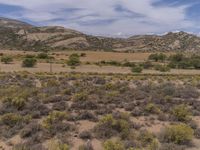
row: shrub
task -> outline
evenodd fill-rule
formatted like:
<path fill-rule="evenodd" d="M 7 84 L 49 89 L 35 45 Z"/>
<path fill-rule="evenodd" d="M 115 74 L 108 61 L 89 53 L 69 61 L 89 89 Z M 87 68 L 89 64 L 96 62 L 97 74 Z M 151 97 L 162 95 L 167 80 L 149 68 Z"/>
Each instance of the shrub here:
<path fill-rule="evenodd" d="M 37 61 L 35 58 L 25 58 L 22 63 L 22 66 L 25 67 L 34 67 L 36 65 Z"/>
<path fill-rule="evenodd" d="M 138 140 L 141 141 L 141 142 L 143 146 L 146 146 L 152 143 L 155 138 L 154 135 L 146 130 L 141 130 L 138 137 Z"/>
<path fill-rule="evenodd" d="M 24 116 L 24 117 L 20 115 L 12 113 L 7 113 L 9 114 L 3 114 L 5 115 L 1 116 L 0 121 L 1 123 L 6 125 L 10 127 L 14 127 L 16 125 L 20 125 L 24 123 L 28 123 L 30 121 L 31 117 L 29 116 Z"/>
<path fill-rule="evenodd" d="M 88 94 L 85 92 L 79 92 L 81 93 L 77 93 L 73 95 L 72 100 L 77 101 L 86 101 L 88 98 Z"/>
<path fill-rule="evenodd" d="M 108 140 L 105 142 L 104 142 L 103 146 L 104 150 L 125 150 L 125 148 L 122 142 L 118 140 L 113 142 L 114 141 Z"/>
<path fill-rule="evenodd" d="M 64 144 L 59 141 L 55 140 L 51 140 L 48 146 L 48 150 L 69 150 L 69 146 L 66 144 Z"/>
<path fill-rule="evenodd" d="M 163 143 L 159 149 L 160 150 L 186 150 L 186 146 L 174 144 L 172 143 L 164 143 L 164 145 Z"/>
<path fill-rule="evenodd" d="M 122 65 L 122 66 L 127 67 L 135 67 L 136 66 L 134 62 L 125 61 Z"/>
<path fill-rule="evenodd" d="M 188 121 L 190 114 L 189 110 L 187 106 L 182 104 L 182 105 L 175 106 L 172 110 L 172 114 L 175 119 L 179 121 Z"/>
<path fill-rule="evenodd" d="M 153 140 L 148 146 L 148 150 L 158 150 L 160 145 L 159 144 L 158 140 L 157 139 L 153 139 Z"/>
<path fill-rule="evenodd" d="M 131 70 L 133 73 L 141 73 L 143 69 L 143 68 L 139 66 L 134 66 L 136 67 L 132 67 Z"/>
<path fill-rule="evenodd" d="M 25 104 L 26 100 L 22 98 L 18 97 L 17 97 L 13 98 L 13 99 L 11 103 L 13 105 L 18 109 L 20 109 L 25 106 Z"/>
<path fill-rule="evenodd" d="M 64 112 L 56 111 L 54 111 L 50 113 L 47 117 L 47 118 L 44 119 L 42 125 L 44 128 L 50 129 L 54 123 L 57 123 L 67 118 L 67 114 Z"/>
<path fill-rule="evenodd" d="M 167 126 L 164 130 L 163 136 L 162 134 L 163 138 L 163 140 L 166 142 L 171 142 L 177 144 L 186 144 L 192 140 L 194 132 L 192 128 L 185 124 L 179 124 L 177 125 L 172 125 L 168 127 Z"/>
<path fill-rule="evenodd" d="M 156 114 L 161 112 L 161 109 L 160 111 L 159 107 L 152 103 L 150 103 L 146 105 L 145 110 L 146 112 L 151 113 L 155 113 Z"/>
<path fill-rule="evenodd" d="M 169 61 L 170 60 L 173 62 L 180 62 L 185 60 L 185 56 L 181 53 L 177 53 L 177 54 L 172 55 L 169 57 Z"/>
<path fill-rule="evenodd" d="M 156 62 L 161 61 L 162 62 L 166 60 L 167 58 L 167 56 L 165 54 L 161 53 L 160 54 L 156 53 L 157 54 L 152 54 L 147 58 L 150 60 L 152 60 Z"/>
<path fill-rule="evenodd" d="M 81 52 L 80 57 L 86 57 L 86 53 L 82 53 Z"/>
<path fill-rule="evenodd" d="M 200 69 L 200 59 L 192 59 L 191 61 L 191 65 L 196 69 Z"/>
<path fill-rule="evenodd" d="M 195 137 L 199 139 L 200 139 L 200 128 L 197 128 L 194 133 Z"/>
<path fill-rule="evenodd" d="M 37 56 L 38 59 L 48 59 L 49 57 L 47 53 L 39 53 Z"/>
<path fill-rule="evenodd" d="M 78 54 L 73 54 L 69 56 L 69 60 L 67 62 L 68 65 L 71 66 L 76 66 L 80 65 L 81 61 L 80 63 L 80 58 Z"/>
<path fill-rule="evenodd" d="M 100 138 L 109 138 L 113 135 L 118 134 L 120 135 L 122 139 L 126 139 L 128 136 L 130 132 L 130 125 L 128 121 L 124 119 L 120 118 L 121 119 L 116 119 L 111 115 L 107 115 L 102 118 L 101 119 L 97 125 L 95 129 L 97 134 Z"/>
<path fill-rule="evenodd" d="M 153 68 L 155 68 L 155 70 L 162 72 L 166 72 L 170 71 L 170 68 L 168 66 L 164 65 L 157 65 Z"/>
<path fill-rule="evenodd" d="M 13 62 L 13 58 L 10 56 L 2 56 L 1 61 L 2 62 L 6 64 L 8 64 L 12 62 Z"/>

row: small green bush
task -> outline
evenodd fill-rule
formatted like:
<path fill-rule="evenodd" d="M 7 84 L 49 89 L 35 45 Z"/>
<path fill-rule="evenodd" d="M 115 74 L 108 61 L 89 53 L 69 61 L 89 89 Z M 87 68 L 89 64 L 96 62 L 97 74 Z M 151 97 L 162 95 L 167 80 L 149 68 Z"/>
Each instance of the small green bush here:
<path fill-rule="evenodd" d="M 139 134 L 138 139 L 142 144 L 144 146 L 146 146 L 152 143 L 155 138 L 153 134 L 152 133 L 147 131 L 148 130 L 141 130 Z"/>
<path fill-rule="evenodd" d="M 42 126 L 45 128 L 50 129 L 52 125 L 53 124 L 63 120 L 67 118 L 67 114 L 64 112 L 56 111 L 54 111 L 50 113 L 47 117 L 47 118 L 44 119 L 42 123 Z"/>
<path fill-rule="evenodd" d="M 16 114 L 12 113 L 9 113 L 5 114 L 0 117 L 0 121 L 1 123 L 6 125 L 10 127 L 15 127 L 13 126 L 21 124 L 25 123 L 28 123 L 30 121 L 31 117 L 29 116 L 23 116 Z"/>
<path fill-rule="evenodd" d="M 139 66 L 134 66 L 136 67 L 132 67 L 131 70 L 133 73 L 141 73 L 143 69 L 143 68 Z"/>
<path fill-rule="evenodd" d="M 51 140 L 48 146 L 48 150 L 69 150 L 69 146 L 66 144 L 64 144 L 56 140 Z"/>
<path fill-rule="evenodd" d="M 170 68 L 168 66 L 164 65 L 156 65 L 154 66 L 155 70 L 162 72 L 169 72 L 170 70 Z"/>
<path fill-rule="evenodd" d="M 35 58 L 25 58 L 22 63 L 22 66 L 25 67 L 34 67 L 36 65 L 37 61 Z"/>
<path fill-rule="evenodd" d="M 105 142 L 104 142 L 103 146 L 104 150 L 125 150 L 125 148 L 122 142 L 118 140 L 113 142 L 114 141 L 108 140 Z"/>
<path fill-rule="evenodd" d="M 147 58 L 150 60 L 157 62 L 159 61 L 164 62 L 167 58 L 168 57 L 164 54 L 162 53 L 158 54 L 160 53 L 154 53 L 156 54 L 152 54 Z"/>
<path fill-rule="evenodd" d="M 39 53 L 37 56 L 38 59 L 48 59 L 49 57 L 47 53 Z"/>
<path fill-rule="evenodd" d="M 189 119 L 190 114 L 189 110 L 187 106 L 182 104 L 182 105 L 175 106 L 172 110 L 172 113 L 171 111 L 173 118 L 174 116 L 176 120 L 181 121 L 188 121 Z"/>
<path fill-rule="evenodd" d="M 109 138 L 113 135 L 115 134 L 119 134 L 119 135 L 122 139 L 126 139 L 129 135 L 130 131 L 130 125 L 128 121 L 122 118 L 116 118 L 116 119 L 111 115 L 107 115 L 103 117 L 102 117 L 97 125 L 96 130 L 97 133 L 99 137 L 104 138 Z"/>
<path fill-rule="evenodd" d="M 177 125 L 172 125 L 168 127 L 165 128 L 163 135 L 163 140 L 166 142 L 171 142 L 175 144 L 186 144 L 192 140 L 194 132 L 192 128 L 185 124 L 181 124 Z"/>
<path fill-rule="evenodd" d="M 154 104 L 152 103 L 150 103 L 146 105 L 145 110 L 145 111 L 149 113 L 153 113 L 157 114 L 161 112 L 160 108 Z"/>
<path fill-rule="evenodd" d="M 10 56 L 2 56 L 1 61 L 2 62 L 6 64 L 8 64 L 12 62 L 13 62 L 13 58 Z"/>
<path fill-rule="evenodd" d="M 80 56 L 77 54 L 74 54 L 70 55 L 68 60 L 67 63 L 69 66 L 77 66 L 81 64 L 80 60 Z"/>
<path fill-rule="evenodd" d="M 86 101 L 88 99 L 88 95 L 87 92 L 79 92 L 81 93 L 77 93 L 73 95 L 72 100 L 75 101 Z"/>

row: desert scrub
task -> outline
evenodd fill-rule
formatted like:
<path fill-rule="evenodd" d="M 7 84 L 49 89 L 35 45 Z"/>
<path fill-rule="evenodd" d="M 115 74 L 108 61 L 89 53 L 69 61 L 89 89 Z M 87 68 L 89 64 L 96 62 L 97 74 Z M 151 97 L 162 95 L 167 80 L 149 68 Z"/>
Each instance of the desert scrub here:
<path fill-rule="evenodd" d="M 188 121 L 190 118 L 190 112 L 188 108 L 188 106 L 182 104 L 177 106 L 176 106 L 172 109 L 171 113 L 174 118 L 179 121 Z"/>
<path fill-rule="evenodd" d="M 159 107 L 153 103 L 150 103 L 145 106 L 145 111 L 148 113 L 157 114 L 161 113 L 161 111 Z"/>
<path fill-rule="evenodd" d="M 35 66 L 37 63 L 37 59 L 33 58 L 25 58 L 22 63 L 22 67 L 26 67 L 30 68 Z"/>
<path fill-rule="evenodd" d="M 25 99 L 21 97 L 17 97 L 11 98 L 7 97 L 9 98 L 5 98 L 4 101 L 5 102 L 7 102 L 18 109 L 18 110 L 24 107 L 25 106 L 26 100 Z"/>
<path fill-rule="evenodd" d="M 76 93 L 72 96 L 72 100 L 75 101 L 86 101 L 88 98 L 88 93 L 83 91 L 84 92 Z"/>
<path fill-rule="evenodd" d="M 95 131 L 98 137 L 103 138 L 109 138 L 114 135 L 118 135 L 117 134 L 123 139 L 125 139 L 129 136 L 130 130 L 130 124 L 127 120 L 121 119 L 116 119 L 111 115 L 107 115 L 101 118 L 101 119 L 95 128 Z"/>
<path fill-rule="evenodd" d="M 145 147 L 152 144 L 154 142 L 155 138 L 155 136 L 153 135 L 154 134 L 146 130 L 141 130 L 139 133 L 139 134 L 137 138 L 139 142 L 140 141 L 143 147 Z"/>
<path fill-rule="evenodd" d="M 47 118 L 44 119 L 42 123 L 42 126 L 47 129 L 50 129 L 54 123 L 62 122 L 63 120 L 67 119 L 67 115 L 66 112 L 54 111 L 50 113 L 47 117 Z"/>
<path fill-rule="evenodd" d="M 67 60 L 67 65 L 71 66 L 75 66 L 73 67 L 80 65 L 81 64 L 80 57 L 79 55 L 74 53 L 75 54 L 71 54 L 69 57 L 68 62 Z"/>
<path fill-rule="evenodd" d="M 13 127 L 17 125 L 27 124 L 31 119 L 31 116 L 27 115 L 28 116 L 23 116 L 16 114 L 12 113 L 8 113 L 3 115 L 0 117 L 0 123 L 6 125 L 10 127 Z"/>
<path fill-rule="evenodd" d="M 70 150 L 69 146 L 68 145 L 63 143 L 59 141 L 54 139 L 55 140 L 51 140 L 48 145 L 48 150 Z"/>
<path fill-rule="evenodd" d="M 104 142 L 103 145 L 104 150 L 125 150 L 124 144 L 119 140 L 114 141 L 110 140 L 108 140 Z"/>
<path fill-rule="evenodd" d="M 5 64 L 9 64 L 9 63 L 13 62 L 13 60 L 12 56 L 2 56 L 1 58 L 1 62 L 3 62 Z"/>
<path fill-rule="evenodd" d="M 131 68 L 132 73 L 141 73 L 143 69 L 141 66 L 135 66 Z"/>
<path fill-rule="evenodd" d="M 171 142 L 175 144 L 188 144 L 193 139 L 194 131 L 192 128 L 185 124 L 180 124 L 176 125 L 173 125 L 166 127 L 161 135 L 163 141 L 166 142 L 170 143 Z"/>

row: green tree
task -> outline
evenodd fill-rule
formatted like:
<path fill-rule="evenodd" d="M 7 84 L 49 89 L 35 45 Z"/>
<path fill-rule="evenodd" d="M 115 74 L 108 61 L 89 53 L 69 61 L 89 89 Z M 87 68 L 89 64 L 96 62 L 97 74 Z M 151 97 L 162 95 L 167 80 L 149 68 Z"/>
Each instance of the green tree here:
<path fill-rule="evenodd" d="M 80 56 L 77 54 L 74 54 L 70 55 L 68 60 L 67 63 L 69 66 L 77 66 L 81 64 L 80 60 Z"/>
<path fill-rule="evenodd" d="M 25 67 L 33 67 L 37 64 L 37 60 L 34 58 L 25 58 L 22 63 L 22 66 Z"/>

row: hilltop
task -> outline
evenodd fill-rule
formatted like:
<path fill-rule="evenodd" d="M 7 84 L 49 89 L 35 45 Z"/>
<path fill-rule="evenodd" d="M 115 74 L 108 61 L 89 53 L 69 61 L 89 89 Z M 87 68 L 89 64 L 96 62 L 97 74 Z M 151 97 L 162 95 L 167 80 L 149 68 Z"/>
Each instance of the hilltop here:
<path fill-rule="evenodd" d="M 155 35 L 143 35 L 133 36 L 129 38 L 115 38 L 95 36 L 90 35 L 77 31 L 71 29 L 67 29 L 63 27 L 55 26 L 36 27 L 24 22 L 19 21 L 11 19 L 4 18 L 0 18 L 0 48 L 3 49 L 28 50 L 40 51 L 45 50 L 90 50 L 97 51 L 101 50 L 106 51 L 131 52 L 140 51 L 138 52 L 167 51 L 191 51 L 195 52 L 200 51 L 200 37 L 195 35 L 184 32 L 179 32 L 175 33 L 171 32 L 161 36 Z"/>

